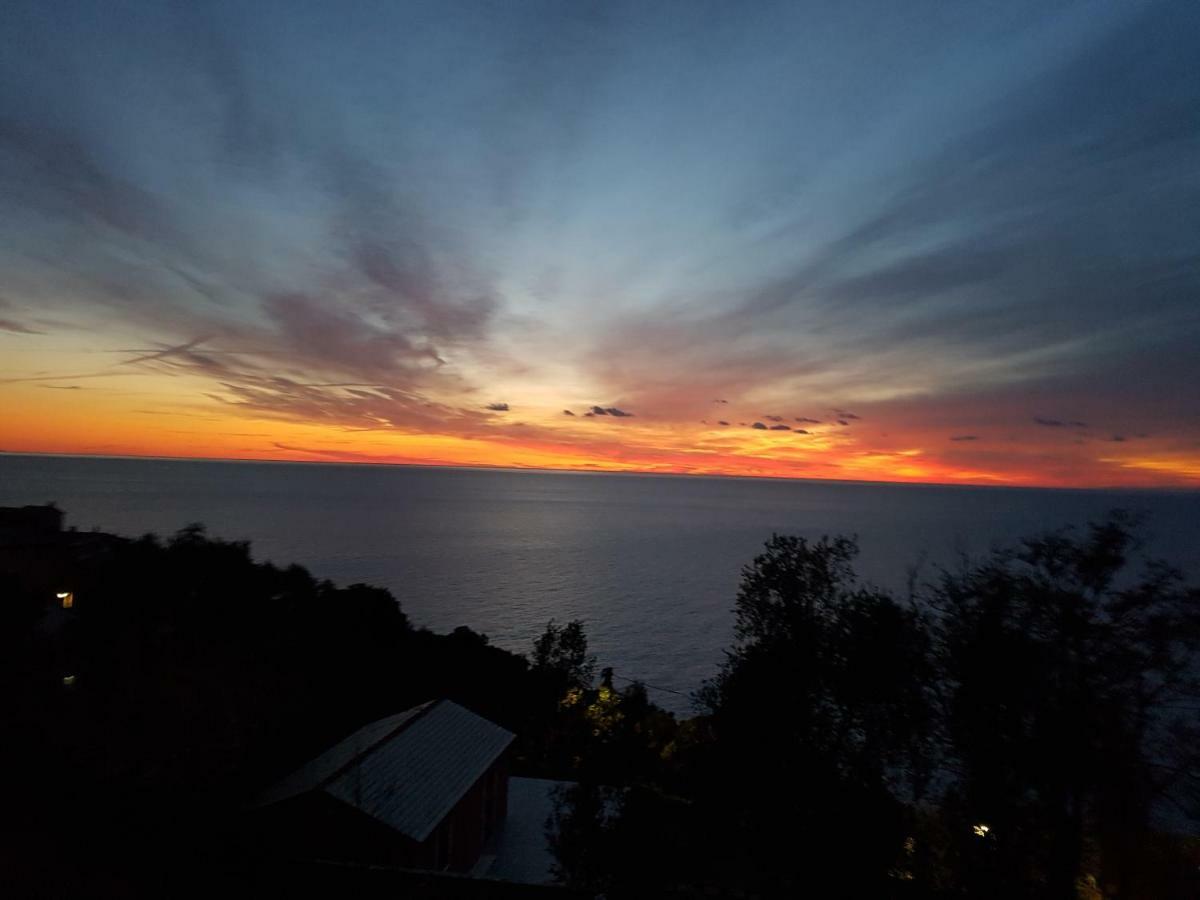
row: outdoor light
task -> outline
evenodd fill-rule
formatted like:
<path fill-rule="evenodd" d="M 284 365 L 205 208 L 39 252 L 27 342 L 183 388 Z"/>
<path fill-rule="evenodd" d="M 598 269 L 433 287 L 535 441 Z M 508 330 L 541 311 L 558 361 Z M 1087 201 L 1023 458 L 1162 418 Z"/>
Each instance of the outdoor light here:
<path fill-rule="evenodd" d="M 61 591 L 56 594 L 57 599 L 61 600 L 61 605 L 63 609 L 68 609 L 73 607 L 74 598 L 73 596 L 73 592 L 67 591 Z"/>
<path fill-rule="evenodd" d="M 74 685 L 76 681 L 76 676 L 73 674 L 63 676 L 62 683 L 64 687 L 70 687 Z"/>
<path fill-rule="evenodd" d="M 977 824 L 972 826 L 973 833 L 979 837 L 986 837 L 990 831 L 990 827 L 985 824 Z"/>

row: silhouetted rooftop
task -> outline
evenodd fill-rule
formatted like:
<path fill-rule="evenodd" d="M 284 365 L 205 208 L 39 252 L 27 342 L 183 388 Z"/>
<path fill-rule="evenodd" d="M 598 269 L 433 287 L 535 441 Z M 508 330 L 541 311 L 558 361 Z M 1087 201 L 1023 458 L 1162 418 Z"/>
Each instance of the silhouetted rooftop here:
<path fill-rule="evenodd" d="M 321 792 L 351 806 L 418 842 L 424 841 L 476 781 L 514 740 L 514 734 L 452 702 L 432 701 L 364 726 L 274 786 L 260 798 L 259 806 L 276 803 L 309 792 Z"/>

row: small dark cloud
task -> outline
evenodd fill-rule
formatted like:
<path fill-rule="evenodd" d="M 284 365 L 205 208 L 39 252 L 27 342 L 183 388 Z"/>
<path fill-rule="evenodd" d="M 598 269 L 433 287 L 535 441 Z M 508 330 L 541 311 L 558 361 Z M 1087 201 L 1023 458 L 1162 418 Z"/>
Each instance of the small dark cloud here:
<path fill-rule="evenodd" d="M 837 424 L 838 424 L 842 426 L 848 426 L 849 422 L 844 419 L 837 419 Z"/>
<path fill-rule="evenodd" d="M 764 417 L 766 420 L 778 423 L 783 421 L 783 417 L 776 415 L 765 415 Z"/>
<path fill-rule="evenodd" d="M 81 390 L 84 388 L 79 385 L 63 385 L 41 384 L 37 386 L 42 388 L 62 390 Z"/>
<path fill-rule="evenodd" d="M 966 442 L 977 441 L 979 438 L 975 435 L 959 435 L 957 436 L 953 436 L 949 438 L 950 441 L 959 442 Z"/>
<path fill-rule="evenodd" d="M 564 409 L 563 411 L 563 415 L 574 417 L 575 415 L 572 411 L 568 409 Z"/>
<path fill-rule="evenodd" d="M 718 422 L 718 425 L 723 426 L 729 426 L 730 422 L 722 420 Z"/>
<path fill-rule="evenodd" d="M 811 433 L 804 429 L 794 429 L 794 433 L 798 435 L 807 435 Z"/>
<path fill-rule="evenodd" d="M 488 403 L 485 408 L 492 411 L 502 412 L 506 412 L 510 410 L 509 404 L 505 402 Z"/>
<path fill-rule="evenodd" d="M 1087 424 L 1081 421 L 1065 420 L 1035 416 L 1032 421 L 1038 425 L 1044 427 L 1064 428 L 1067 427 L 1088 428 Z"/>
<path fill-rule="evenodd" d="M 757 421 L 753 423 L 752 428 L 758 430 L 767 430 L 767 426 L 762 422 Z"/>
<path fill-rule="evenodd" d="M 838 409 L 836 408 L 832 410 L 837 416 L 839 420 L 858 420 L 862 418 L 860 416 L 851 412 Z"/>
<path fill-rule="evenodd" d="M 1124 435 L 1114 434 L 1110 439 L 1110 441 L 1115 442 L 1124 442 L 1128 439 Z"/>
<path fill-rule="evenodd" d="M 725 399 L 716 399 L 712 402 L 722 404 L 726 404 L 729 402 Z"/>
<path fill-rule="evenodd" d="M 608 407 L 592 406 L 590 414 L 597 416 L 632 417 L 633 414 L 615 407 Z"/>
<path fill-rule="evenodd" d="M 594 417 L 595 413 L 589 411 L 584 414 L 584 417 Z"/>
<path fill-rule="evenodd" d="M 820 424 L 822 421 L 814 418 L 804 417 L 796 417 L 795 420 L 797 423 L 808 424 Z"/>
<path fill-rule="evenodd" d="M 776 431 L 791 431 L 791 426 L 784 424 L 777 424 L 771 426 L 769 430 Z"/>

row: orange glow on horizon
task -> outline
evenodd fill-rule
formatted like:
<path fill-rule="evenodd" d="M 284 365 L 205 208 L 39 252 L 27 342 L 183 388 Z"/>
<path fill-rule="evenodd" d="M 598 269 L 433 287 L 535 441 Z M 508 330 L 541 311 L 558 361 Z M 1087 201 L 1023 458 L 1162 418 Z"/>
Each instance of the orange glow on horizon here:
<path fill-rule="evenodd" d="M 879 406 L 843 426 L 833 418 L 777 430 L 747 422 L 662 421 L 650 415 L 623 418 L 564 416 L 561 408 L 521 408 L 407 430 L 385 424 L 372 428 L 268 416 L 219 399 L 205 380 L 166 379 L 132 369 L 110 379 L 0 382 L 0 452 L 276 461 L 430 465 L 891 482 L 1061 487 L 1200 487 L 1200 450 L 1153 439 L 1116 443 L 1087 440 L 1053 429 L 1028 426 L 1022 434 L 995 431 L 963 439 L 947 428 L 916 425 L 913 413 Z"/>
<path fill-rule="evenodd" d="M 1163 455 L 1079 457 L 1056 464 L 1033 446 L 1008 446 L 1003 459 L 974 460 L 954 447 L 939 452 L 919 435 L 906 435 L 903 447 L 893 450 L 864 449 L 862 441 L 838 430 L 799 436 L 794 432 L 722 431 L 678 425 L 666 427 L 632 421 L 593 423 L 547 421 L 527 426 L 513 425 L 469 435 L 401 432 L 397 430 L 355 431 L 341 427 L 233 415 L 219 408 L 207 415 L 187 410 L 139 411 L 76 391 L 56 402 L 46 402 L 26 388 L 16 399 L 9 390 L 7 407 L 16 413 L 0 424 L 0 452 L 222 459 L 234 460 L 426 465 L 893 482 L 1062 487 L 1200 487 L 1200 458 Z"/>

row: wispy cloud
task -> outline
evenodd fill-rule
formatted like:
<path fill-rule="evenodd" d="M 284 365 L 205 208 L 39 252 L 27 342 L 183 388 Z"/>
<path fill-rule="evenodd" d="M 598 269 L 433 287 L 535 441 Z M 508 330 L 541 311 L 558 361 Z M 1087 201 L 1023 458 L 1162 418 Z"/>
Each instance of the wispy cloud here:
<path fill-rule="evenodd" d="M 697 423 L 751 420 L 745 428 L 810 434 L 775 455 L 847 454 L 915 434 L 953 459 L 1062 477 L 1125 435 L 1154 433 L 1148 452 L 1169 452 L 1195 438 L 1200 399 L 1179 387 L 1200 381 L 1196 160 L 1200 83 L 1191 77 L 1200 21 L 1171 4 L 1051 10 L 1018 0 L 1017 12 L 909 16 L 884 3 L 867 15 L 773 6 L 752 17 L 716 8 L 692 29 L 653 5 L 404 12 L 383 5 L 350 18 L 318 5 L 283 28 L 253 5 L 94 9 L 16 3 L 20 26 L 0 36 L 0 334 L 15 353 L 1 383 L 75 389 L 81 379 L 147 379 L 179 409 L 344 429 L 506 440 L 564 455 L 569 445 L 615 464 L 702 466 L 691 454 L 741 452 L 740 465 L 760 468 L 763 437 Z M 129 349 L 94 367 L 72 349 L 83 339 Z M 1175 469 L 1104 464 L 1125 474 Z"/>

